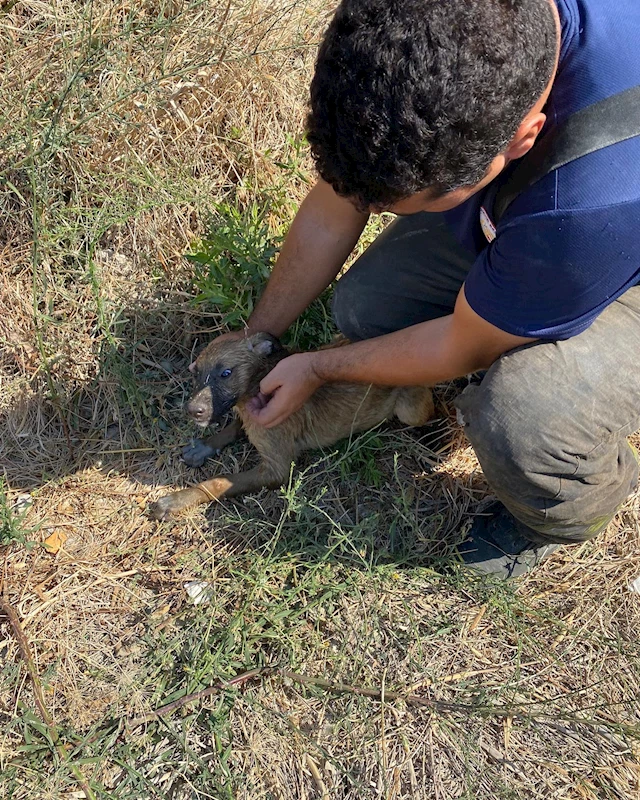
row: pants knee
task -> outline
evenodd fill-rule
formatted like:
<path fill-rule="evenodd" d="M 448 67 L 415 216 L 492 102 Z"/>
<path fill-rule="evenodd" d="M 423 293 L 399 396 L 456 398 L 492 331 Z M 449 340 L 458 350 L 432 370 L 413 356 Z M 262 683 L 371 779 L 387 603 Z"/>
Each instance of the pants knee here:
<path fill-rule="evenodd" d="M 504 488 L 520 495 L 534 464 L 536 470 L 546 469 L 549 456 L 545 454 L 540 442 L 534 433 L 533 421 L 514 413 L 517 403 L 517 398 L 496 398 L 484 390 L 482 385 L 468 387 L 458 399 L 457 404 L 467 437 L 472 444 L 487 478 L 494 488 Z"/>
<path fill-rule="evenodd" d="M 355 276 L 348 271 L 337 283 L 334 289 L 332 301 L 332 314 L 335 325 L 344 336 L 351 341 L 359 341 L 380 335 L 384 332 L 379 330 L 372 321 L 372 310 L 368 301 L 366 286 L 362 286 Z"/>
<path fill-rule="evenodd" d="M 479 386 L 469 386 L 456 401 L 466 433 L 475 450 L 488 482 L 494 492 L 515 517 L 534 531 L 554 541 L 580 541 L 590 538 L 603 529 L 636 484 L 637 470 L 624 437 L 601 443 L 577 410 L 570 391 L 550 392 L 550 385 L 527 369 L 517 369 L 519 362 L 496 363 Z"/>

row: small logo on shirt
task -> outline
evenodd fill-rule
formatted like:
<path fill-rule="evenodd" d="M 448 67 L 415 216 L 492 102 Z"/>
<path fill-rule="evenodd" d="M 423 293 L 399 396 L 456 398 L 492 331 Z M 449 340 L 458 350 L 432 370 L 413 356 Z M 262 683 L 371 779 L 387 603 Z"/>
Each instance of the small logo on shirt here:
<path fill-rule="evenodd" d="M 486 239 L 490 244 L 496 237 L 496 228 L 485 208 L 481 205 L 480 212 L 480 224 Z"/>

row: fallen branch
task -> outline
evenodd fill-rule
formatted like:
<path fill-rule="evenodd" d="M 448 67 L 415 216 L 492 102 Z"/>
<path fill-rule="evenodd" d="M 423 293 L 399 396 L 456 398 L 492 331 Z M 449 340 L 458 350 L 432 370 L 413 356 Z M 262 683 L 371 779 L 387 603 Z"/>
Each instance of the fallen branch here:
<path fill-rule="evenodd" d="M 217 694 L 229 688 L 243 684 L 257 677 L 261 677 L 273 672 L 273 668 L 265 667 L 254 669 L 238 675 L 230 680 L 218 683 L 208 688 L 191 694 L 185 695 L 166 705 L 136 717 L 125 720 L 126 729 L 132 730 L 142 725 L 167 715 L 187 705 Z"/>
<path fill-rule="evenodd" d="M 254 668 L 226 681 L 222 681 L 200 691 L 185 695 L 170 703 L 136 717 L 125 719 L 125 727 L 130 731 L 142 725 L 166 716 L 185 706 L 218 694 L 230 688 L 241 685 L 256 678 L 274 674 L 278 674 L 282 677 L 296 683 L 313 686 L 336 693 L 348 693 L 372 698 L 378 700 L 403 701 L 409 704 L 424 706 L 441 710 L 464 711 L 477 711 L 479 707 L 434 700 L 411 694 L 405 695 L 397 692 L 357 687 L 339 683 L 333 683 L 321 678 L 309 677 L 296 673 L 270 667 Z"/>
<path fill-rule="evenodd" d="M 41 683 L 39 679 L 29 644 L 19 619 L 15 610 L 6 600 L 0 597 L 0 612 L 7 618 L 18 645 L 21 656 L 26 666 L 29 677 L 31 681 L 36 704 L 41 717 L 48 727 L 55 725 L 45 704 Z"/>
<path fill-rule="evenodd" d="M 372 689 L 331 682 L 322 678 L 310 677 L 296 673 L 282 670 L 278 673 L 283 677 L 299 684 L 315 687 L 338 694 L 351 694 L 370 698 L 380 701 L 401 701 L 407 704 L 431 708 L 435 710 L 483 714 L 504 718 L 510 717 L 532 722 L 566 732 L 568 730 L 560 726 L 558 722 L 535 713 L 538 709 L 530 708 L 526 710 L 515 706 L 499 707 L 454 703 L 426 698 L 415 694 L 405 694 L 384 689 Z M 629 752 L 629 747 L 620 737 L 612 734 L 599 721 L 567 715 L 559 718 L 570 725 L 582 725 L 592 730 L 618 749 L 620 755 Z M 635 726 L 618 725 L 621 730 L 637 738 L 638 730 Z"/>
<path fill-rule="evenodd" d="M 12 630 L 32 685 L 36 705 L 43 721 L 46 725 L 53 743 L 62 761 L 67 764 L 78 784 L 84 793 L 87 800 L 95 800 L 95 796 L 77 767 L 70 762 L 66 746 L 60 741 L 58 731 L 44 700 L 42 685 L 35 664 L 29 643 L 27 639 L 18 616 L 12 605 L 0 595 L 0 613 L 6 617 Z"/>
<path fill-rule="evenodd" d="M 242 673 L 227 681 L 223 681 L 205 689 L 182 697 L 168 704 L 140 716 L 125 721 L 125 728 L 130 731 L 142 725 L 166 716 L 183 707 L 247 682 L 254 679 L 276 674 L 285 679 L 297 684 L 315 687 L 335 694 L 350 694 L 370 698 L 380 702 L 391 701 L 400 701 L 410 705 L 429 708 L 435 710 L 471 714 L 482 714 L 501 718 L 510 717 L 553 727 L 558 726 L 556 722 L 535 713 L 538 709 L 531 708 L 525 709 L 514 706 L 501 707 L 449 702 L 428 698 L 418 695 L 332 682 L 323 678 L 306 676 L 301 674 L 271 667 L 261 667 Z M 558 718 L 569 724 L 582 725 L 596 731 L 623 752 L 628 752 L 624 742 L 610 733 L 604 737 L 603 726 L 594 720 L 566 716 Z"/>

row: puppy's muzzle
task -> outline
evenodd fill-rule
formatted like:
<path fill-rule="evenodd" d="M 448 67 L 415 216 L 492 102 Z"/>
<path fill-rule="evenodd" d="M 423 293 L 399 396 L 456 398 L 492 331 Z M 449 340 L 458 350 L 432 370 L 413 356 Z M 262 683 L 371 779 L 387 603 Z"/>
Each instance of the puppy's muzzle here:
<path fill-rule="evenodd" d="M 213 410 L 210 391 L 202 390 L 188 401 L 185 407 L 186 412 L 191 419 L 200 427 L 206 427 L 211 421 L 213 414 Z"/>

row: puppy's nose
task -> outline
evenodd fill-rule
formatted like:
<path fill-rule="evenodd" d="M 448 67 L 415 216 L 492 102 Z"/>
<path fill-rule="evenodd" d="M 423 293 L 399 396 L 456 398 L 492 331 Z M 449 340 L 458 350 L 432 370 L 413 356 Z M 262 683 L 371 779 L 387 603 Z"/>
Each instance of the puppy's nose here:
<path fill-rule="evenodd" d="M 187 405 L 186 410 L 189 416 L 196 421 L 201 421 L 205 418 L 207 414 L 207 410 L 206 406 L 203 401 L 191 400 Z"/>

